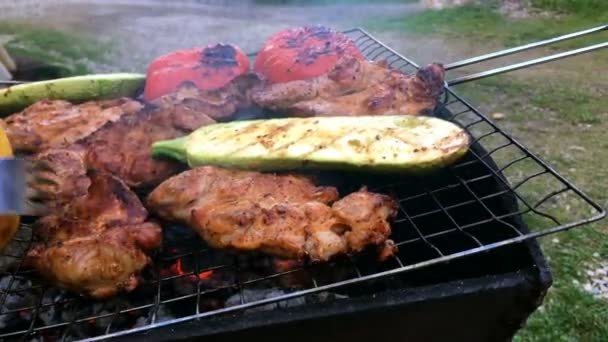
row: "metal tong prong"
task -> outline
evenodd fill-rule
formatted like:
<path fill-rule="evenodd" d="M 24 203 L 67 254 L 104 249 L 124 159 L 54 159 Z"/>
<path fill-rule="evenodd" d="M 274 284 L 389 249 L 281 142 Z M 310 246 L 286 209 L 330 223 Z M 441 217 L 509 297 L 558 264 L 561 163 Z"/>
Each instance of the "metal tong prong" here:
<path fill-rule="evenodd" d="M 46 203 L 52 198 L 52 194 L 49 192 L 42 191 L 44 186 L 51 186 L 56 185 L 55 181 L 46 175 L 52 174 L 52 170 L 45 164 L 32 160 L 10 157 L 12 158 L 0 158 L 0 213 L 5 214 L 13 213 L 18 215 L 33 216 L 41 216 L 48 213 L 49 209 Z"/>
<path fill-rule="evenodd" d="M 39 216 L 50 213 L 47 205 L 48 201 L 53 199 L 54 195 L 54 191 L 48 191 L 49 188 L 53 189 L 59 186 L 59 185 L 53 177 L 54 171 L 47 163 L 37 160 L 28 160 L 26 163 L 26 199 L 28 212 L 32 215 Z"/>
<path fill-rule="evenodd" d="M 479 56 L 447 64 L 444 66 L 446 71 L 506 56 L 559 42 L 573 39 L 603 31 L 608 31 L 608 24 L 600 26 L 532 43 Z M 448 86 L 451 86 L 480 79 L 487 77 L 512 71 L 569 57 L 597 50 L 608 47 L 608 42 L 597 44 L 531 60 L 476 73 L 455 78 L 446 82 Z"/>

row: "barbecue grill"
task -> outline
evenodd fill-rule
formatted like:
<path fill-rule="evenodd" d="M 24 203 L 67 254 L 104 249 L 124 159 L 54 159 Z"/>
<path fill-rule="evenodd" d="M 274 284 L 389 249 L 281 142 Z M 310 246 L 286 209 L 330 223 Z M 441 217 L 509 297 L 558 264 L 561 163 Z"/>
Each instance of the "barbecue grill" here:
<path fill-rule="evenodd" d="M 21 267 L 21 259 L 32 239 L 27 233 L 32 228 L 26 223 L 3 259 L 12 261 L 14 266 L 0 275 L 0 337 L 4 340 L 61 340 L 142 339 L 169 340 L 247 338 L 281 339 L 362 340 L 371 338 L 393 340 L 509 340 L 539 305 L 551 283 L 551 275 L 534 238 L 597 221 L 605 216 L 605 211 L 581 191 L 446 86 L 441 103 L 432 114 L 454 122 L 465 128 L 474 139 L 469 153 L 457 163 L 433 174 L 421 176 L 378 176 L 362 173 L 335 174 L 324 172 L 320 178 L 347 193 L 365 185 L 371 190 L 387 193 L 399 199 L 399 214 L 394 223 L 392 237 L 400 251 L 386 262 L 378 262 L 373 252 L 343 258 L 324 264 L 313 265 L 256 254 L 234 253 L 210 249 L 188 228 L 177 225 L 164 227 L 163 248 L 154 256 L 156 265 L 143 273 L 144 282 L 132 293 L 103 301 L 91 301 L 47 284 L 32 271 Z M 418 69 L 417 65 L 360 28 L 346 31 L 369 59 L 386 59 L 390 66 L 409 73 Z M 593 50 L 608 46 L 604 43 L 452 80 L 448 86 Z M 605 26 L 447 65 L 447 70 L 604 30 Z M 564 207 L 581 207 L 587 216 L 575 217 Z"/>

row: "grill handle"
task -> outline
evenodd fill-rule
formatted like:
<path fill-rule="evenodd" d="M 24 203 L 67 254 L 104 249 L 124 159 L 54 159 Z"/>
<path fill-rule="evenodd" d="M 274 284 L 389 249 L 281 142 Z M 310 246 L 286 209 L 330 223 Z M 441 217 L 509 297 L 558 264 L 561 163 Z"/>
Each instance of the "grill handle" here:
<path fill-rule="evenodd" d="M 569 57 L 597 50 L 608 47 L 608 42 L 597 44 L 531 60 L 463 76 L 447 81 L 447 85 L 451 86 L 492 76 L 512 71 Z M 564 35 L 557 37 L 508 49 L 503 50 L 451 63 L 445 65 L 445 70 L 453 70 L 461 67 L 486 61 L 547 45 L 580 37 L 602 31 L 608 31 L 608 25 L 604 25 Z"/>

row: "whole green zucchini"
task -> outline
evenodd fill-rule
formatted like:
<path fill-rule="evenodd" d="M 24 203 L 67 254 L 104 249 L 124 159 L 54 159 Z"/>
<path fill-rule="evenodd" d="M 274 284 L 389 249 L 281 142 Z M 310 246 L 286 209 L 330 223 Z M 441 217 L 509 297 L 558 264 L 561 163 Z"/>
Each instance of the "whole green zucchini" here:
<path fill-rule="evenodd" d="M 51 100 L 58 99 L 75 102 L 81 102 L 93 100 L 109 99 L 126 96 L 134 96 L 139 88 L 143 86 L 145 82 L 145 75 L 136 73 L 112 73 L 110 74 L 97 74 L 76 76 L 28 83 L 11 86 L 7 88 L 0 89 L 0 115 L 5 115 L 15 113 L 40 100 L 46 99 Z"/>
<path fill-rule="evenodd" d="M 173 157 L 192 166 L 211 165 L 232 168 L 265 171 L 274 171 L 308 168 L 335 169 L 360 169 L 380 171 L 408 171 L 415 172 L 435 169 L 453 163 L 467 152 L 470 138 L 462 128 L 448 121 L 436 118 L 420 116 L 361 116 L 357 117 L 333 117 L 287 118 L 263 120 L 240 121 L 212 124 L 198 129 L 187 136 L 172 140 L 155 142 L 152 147 L 153 155 Z"/>

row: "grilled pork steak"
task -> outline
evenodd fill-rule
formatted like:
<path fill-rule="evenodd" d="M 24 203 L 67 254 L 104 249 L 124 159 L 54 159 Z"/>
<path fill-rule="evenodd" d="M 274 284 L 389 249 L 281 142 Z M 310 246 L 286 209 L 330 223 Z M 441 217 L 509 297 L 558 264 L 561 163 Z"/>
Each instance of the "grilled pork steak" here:
<path fill-rule="evenodd" d="M 250 251 L 261 251 L 282 257 L 302 259 L 306 257 L 314 261 L 326 261 L 337 255 L 357 252 L 370 245 L 376 245 L 392 251 L 392 242 L 388 239 L 391 232 L 389 221 L 396 213 L 396 202 L 387 196 L 370 192 L 363 189 L 340 199 L 337 190 L 332 187 L 318 187 L 308 178 L 296 175 L 277 175 L 246 171 L 239 171 L 207 166 L 186 171 L 165 181 L 152 192 L 148 199 L 148 207 L 162 218 L 190 224 L 211 247 Z"/>

